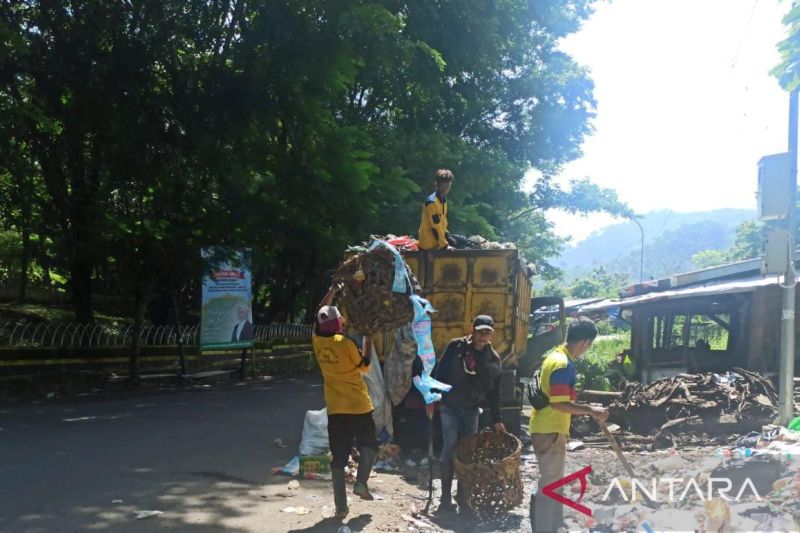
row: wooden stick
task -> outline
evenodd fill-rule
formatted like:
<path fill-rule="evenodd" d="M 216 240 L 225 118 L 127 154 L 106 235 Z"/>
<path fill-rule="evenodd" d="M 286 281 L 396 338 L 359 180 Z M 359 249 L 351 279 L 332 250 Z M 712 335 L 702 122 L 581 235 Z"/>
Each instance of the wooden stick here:
<path fill-rule="evenodd" d="M 604 422 L 597 420 L 599 426 L 605 435 L 614 451 L 622 463 L 625 470 L 632 480 L 636 477 L 631 466 L 625 458 L 617 441 Z M 642 495 L 644 502 L 650 505 L 656 505 L 643 491 Z"/>
<path fill-rule="evenodd" d="M 620 460 L 629 476 L 632 478 L 636 477 L 631 466 L 625 458 L 617 441 L 604 422 L 597 420 L 598 424 L 608 440 L 612 448 Z"/>

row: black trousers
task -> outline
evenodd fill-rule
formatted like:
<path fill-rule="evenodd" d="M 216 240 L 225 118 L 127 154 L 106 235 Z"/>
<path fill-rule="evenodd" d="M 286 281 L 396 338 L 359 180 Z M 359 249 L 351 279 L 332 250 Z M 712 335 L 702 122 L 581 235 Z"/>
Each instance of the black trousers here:
<path fill-rule="evenodd" d="M 354 445 L 358 448 L 367 447 L 377 451 L 377 441 L 375 427 L 371 412 L 363 414 L 328 414 L 328 423 L 329 444 L 332 454 L 332 468 L 344 468 L 347 464 L 349 456 Z"/>

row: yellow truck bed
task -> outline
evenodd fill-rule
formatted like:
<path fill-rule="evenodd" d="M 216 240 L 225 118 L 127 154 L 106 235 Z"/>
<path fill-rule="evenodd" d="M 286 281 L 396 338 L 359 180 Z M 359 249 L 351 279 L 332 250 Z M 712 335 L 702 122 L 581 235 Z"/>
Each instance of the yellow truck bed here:
<path fill-rule="evenodd" d="M 439 312 L 432 315 L 432 334 L 437 356 L 441 355 L 448 342 L 453 338 L 465 335 L 469 331 L 474 317 L 479 314 L 488 314 L 495 319 L 494 349 L 500 354 L 505 366 L 513 366 L 526 350 L 531 299 L 531 284 L 519 251 L 515 249 L 497 250 L 472 250 L 403 252 L 403 257 L 416 276 L 423 290 L 423 294 Z M 376 339 L 375 345 L 382 359 L 384 351 L 390 349 L 392 342 L 392 333 Z"/>

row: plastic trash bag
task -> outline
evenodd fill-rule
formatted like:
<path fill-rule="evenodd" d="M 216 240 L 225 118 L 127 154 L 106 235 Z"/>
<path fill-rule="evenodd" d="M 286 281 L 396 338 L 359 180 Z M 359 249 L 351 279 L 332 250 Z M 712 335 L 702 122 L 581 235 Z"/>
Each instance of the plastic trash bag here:
<path fill-rule="evenodd" d="M 363 378 L 367 386 L 369 395 L 373 405 L 373 418 L 376 430 L 376 435 L 388 435 L 390 439 L 393 435 L 393 428 L 392 409 L 387 394 L 386 385 L 377 354 L 373 343 L 369 354 L 371 363 L 367 372 L 363 374 Z"/>
<path fill-rule="evenodd" d="M 385 359 L 384 372 L 388 395 L 393 405 L 399 405 L 410 390 L 412 383 L 412 369 L 414 360 L 417 356 L 417 346 L 411 325 L 407 324 L 395 330 L 394 335 L 394 342 Z"/>
<path fill-rule="evenodd" d="M 306 412 L 299 451 L 300 455 L 324 455 L 329 449 L 327 409 L 326 408 L 316 411 L 310 410 Z"/>

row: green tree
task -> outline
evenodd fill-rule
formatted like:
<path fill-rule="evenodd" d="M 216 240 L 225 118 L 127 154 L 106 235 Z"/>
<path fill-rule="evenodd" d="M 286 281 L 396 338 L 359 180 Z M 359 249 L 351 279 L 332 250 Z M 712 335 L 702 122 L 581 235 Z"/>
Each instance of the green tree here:
<path fill-rule="evenodd" d="M 92 320 L 94 291 L 117 296 L 140 328 L 150 299 L 160 291 L 196 293 L 200 274 L 199 246 L 253 247 L 258 320 L 291 320 L 310 316 L 328 271 L 339 262 L 344 247 L 376 233 L 417 233 L 421 200 L 438 166 L 456 171 L 456 185 L 450 199 L 453 230 L 517 242 L 545 272 L 549 267 L 544 259 L 562 246 L 542 212 L 554 207 L 582 212 L 597 211 L 626 212 L 613 193 L 580 179 L 565 191 L 551 181 L 565 163 L 577 157 L 594 113 L 593 85 L 585 70 L 557 48 L 560 39 L 579 28 L 591 11 L 593 0 L 420 3 L 369 0 L 348 2 L 158 0 L 57 4 L 30 0 L 5 3 L 0 15 L 0 144 L 0 177 L 22 206 L 1 212 L 2 225 L 33 243 L 35 259 L 67 274 L 78 320 Z M 523 176 L 532 169 L 543 175 L 531 193 L 520 192 Z"/>
<path fill-rule="evenodd" d="M 730 260 L 737 261 L 759 257 L 762 252 L 762 247 L 764 236 L 766 226 L 756 221 L 746 221 L 737 228 L 734 243 L 729 253 Z"/>
<path fill-rule="evenodd" d="M 734 241 L 729 250 L 709 249 L 703 250 L 692 255 L 691 262 L 695 268 L 700 269 L 721 265 L 730 262 L 741 261 L 761 256 L 764 234 L 768 226 L 756 221 L 745 221 L 736 228 Z"/>
<path fill-rule="evenodd" d="M 567 290 L 569 295 L 574 298 L 615 298 L 619 297 L 619 290 L 629 283 L 627 274 L 623 274 L 608 272 L 602 267 L 596 267 L 588 277 L 579 279 L 572 283 Z"/>
<path fill-rule="evenodd" d="M 773 68 L 772 74 L 778 78 L 780 84 L 785 90 L 790 91 L 797 89 L 800 82 L 800 5 L 793 3 L 791 9 L 784 18 L 783 22 L 788 28 L 788 35 L 778 45 L 778 49 L 781 55 L 781 62 Z"/>
<path fill-rule="evenodd" d="M 723 250 L 704 250 L 691 255 L 691 263 L 695 269 L 703 269 L 708 268 L 726 263 L 730 261 L 730 257 L 729 253 Z"/>

